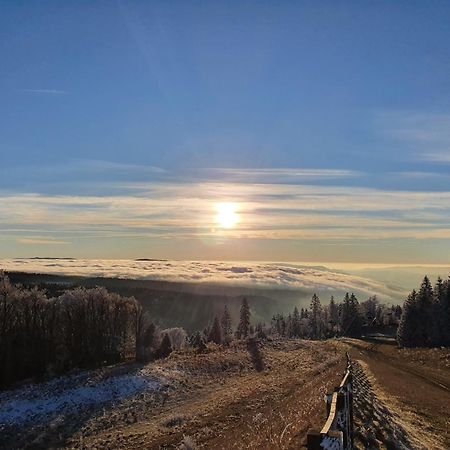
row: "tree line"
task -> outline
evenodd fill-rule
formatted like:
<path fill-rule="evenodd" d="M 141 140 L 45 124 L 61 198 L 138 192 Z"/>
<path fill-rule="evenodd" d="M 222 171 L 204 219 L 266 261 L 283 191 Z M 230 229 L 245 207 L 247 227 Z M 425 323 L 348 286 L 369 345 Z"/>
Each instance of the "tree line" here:
<path fill-rule="evenodd" d="M 60 374 L 75 368 L 90 368 L 131 359 L 145 360 L 167 356 L 175 348 L 180 348 L 186 340 L 186 333 L 180 328 L 161 330 L 151 322 L 147 314 L 133 297 L 125 297 L 109 292 L 105 288 L 99 287 L 89 289 L 79 288 L 64 291 L 62 295 L 48 299 L 46 292 L 35 288 L 30 289 L 19 285 L 13 285 L 5 274 L 0 271 L 0 387 L 31 377 Z"/>
<path fill-rule="evenodd" d="M 341 302 L 336 302 L 332 295 L 328 305 L 323 305 L 316 293 L 312 297 L 309 308 L 302 308 L 294 307 L 293 312 L 287 315 L 277 314 L 272 317 L 270 324 L 259 322 L 254 325 L 251 324 L 251 312 L 247 299 L 243 298 L 240 310 L 240 318 L 236 328 L 233 333 L 230 314 L 226 305 L 221 315 L 214 318 L 210 326 L 206 327 L 202 333 L 198 332 L 191 337 L 190 342 L 196 348 L 206 348 L 206 343 L 211 342 L 228 345 L 235 338 L 240 339 L 252 337 L 265 338 L 269 336 L 276 336 L 289 338 L 322 339 L 339 336 L 360 337 L 363 329 L 371 329 L 375 327 L 397 326 L 403 310 L 400 306 L 388 306 L 379 302 L 375 295 L 360 303 L 355 295 L 347 293 Z"/>
<path fill-rule="evenodd" d="M 288 315 L 276 314 L 268 324 L 262 322 L 252 323 L 250 305 L 245 297 L 242 301 L 237 326 L 233 327 L 231 315 L 226 304 L 221 314 L 213 318 L 209 326 L 188 336 L 184 329 L 177 327 L 163 330 L 155 324 L 141 305 L 134 297 L 126 297 L 107 291 L 104 287 L 86 288 L 80 287 L 66 290 L 54 297 L 48 297 L 45 291 L 12 284 L 4 273 L 0 271 L 0 387 L 16 381 L 36 376 L 60 374 L 75 368 L 91 368 L 127 360 L 147 361 L 168 356 L 174 350 L 190 347 L 199 352 L 207 351 L 207 344 L 230 345 L 233 340 L 248 340 L 254 357 L 256 350 L 250 344 L 252 339 L 263 339 L 276 336 L 289 338 L 322 339 L 341 335 L 359 337 L 364 327 L 394 325 L 398 323 L 402 311 L 400 307 L 389 307 L 380 303 L 374 295 L 360 304 L 355 295 L 347 293 L 339 303 L 332 296 L 328 304 L 323 305 L 316 293 L 312 297 L 309 308 L 296 308 Z M 410 333 L 411 325 L 415 320 L 415 306 L 419 299 L 433 297 L 433 310 L 436 314 L 436 305 L 449 295 L 448 283 L 439 282 L 434 294 L 424 293 L 413 294 L 405 304 L 406 311 L 402 319 L 402 333 Z M 433 334 L 433 342 L 437 342 L 437 334 Z M 418 310 L 422 311 L 426 309 L 423 305 Z"/>
<path fill-rule="evenodd" d="M 423 347 L 450 346 L 450 277 L 445 282 L 439 277 L 434 287 L 427 276 L 425 276 L 418 290 L 413 290 L 408 296 L 404 304 L 403 312 L 398 329 L 397 338 L 399 345 L 403 347 Z"/>
<path fill-rule="evenodd" d="M 321 339 L 339 336 L 360 337 L 364 329 L 370 330 L 375 327 L 395 326 L 399 321 L 402 311 L 401 306 L 388 306 L 381 303 L 373 296 L 360 303 L 354 293 L 346 293 L 341 302 L 337 302 L 332 295 L 328 304 L 323 305 L 316 293 L 312 296 L 310 307 L 299 310 L 296 306 L 292 313 L 286 316 L 279 314 L 273 317 L 271 323 L 272 332 L 284 337 L 294 338 Z"/>

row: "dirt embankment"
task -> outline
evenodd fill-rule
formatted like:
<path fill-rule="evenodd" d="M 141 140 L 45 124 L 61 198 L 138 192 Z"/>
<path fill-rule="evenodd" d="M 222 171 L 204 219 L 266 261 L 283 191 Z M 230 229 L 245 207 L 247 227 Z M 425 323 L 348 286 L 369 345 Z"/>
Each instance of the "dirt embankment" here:
<path fill-rule="evenodd" d="M 356 435 L 358 448 L 417 449 L 450 449 L 450 351 L 446 349 L 399 349 L 395 345 L 346 339 L 345 343 L 349 348 L 352 359 L 356 361 L 355 371 L 357 376 L 355 382 L 356 395 L 355 410 L 358 414 L 356 418 Z"/>

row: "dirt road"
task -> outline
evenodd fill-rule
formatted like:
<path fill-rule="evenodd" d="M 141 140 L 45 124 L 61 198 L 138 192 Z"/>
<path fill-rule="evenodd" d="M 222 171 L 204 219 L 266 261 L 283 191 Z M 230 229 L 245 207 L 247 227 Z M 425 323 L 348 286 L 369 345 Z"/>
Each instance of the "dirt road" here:
<path fill-rule="evenodd" d="M 399 349 L 394 345 L 382 342 L 345 339 L 345 344 L 349 346 L 351 358 L 357 362 L 356 369 L 359 379 L 359 396 L 355 410 L 359 410 L 356 427 L 356 440 L 358 448 L 441 449 L 450 449 L 450 354 L 449 350 L 423 349 Z"/>

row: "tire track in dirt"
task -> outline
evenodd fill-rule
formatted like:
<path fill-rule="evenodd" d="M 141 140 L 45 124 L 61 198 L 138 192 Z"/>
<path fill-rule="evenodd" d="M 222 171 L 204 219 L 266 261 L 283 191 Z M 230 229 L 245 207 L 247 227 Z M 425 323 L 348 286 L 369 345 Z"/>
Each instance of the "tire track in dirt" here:
<path fill-rule="evenodd" d="M 343 342 L 350 347 L 349 351 L 353 359 L 358 361 L 370 383 L 370 387 L 376 395 L 378 401 L 382 401 L 390 414 L 394 416 L 396 422 L 408 433 L 412 448 L 431 450 L 450 449 L 450 413 L 448 407 L 450 403 L 450 396 L 446 386 L 448 379 L 443 368 L 439 373 L 437 367 L 431 367 L 429 377 L 425 373 L 424 366 L 411 367 L 418 362 L 412 349 L 410 359 L 406 359 L 401 351 L 395 347 L 376 344 L 370 344 L 364 341 L 350 339 Z M 422 351 L 418 349 L 417 354 Z"/>
<path fill-rule="evenodd" d="M 379 397 L 375 393 L 371 383 L 363 368 L 364 362 L 358 361 L 353 363 L 354 399 L 354 408 L 355 426 L 354 431 L 355 447 L 358 449 L 369 449 L 410 450 L 420 448 L 413 445 L 412 440 L 408 433 L 398 421 L 396 416 L 392 413 Z"/>
<path fill-rule="evenodd" d="M 358 344 L 352 341 L 344 341 L 350 343 L 353 347 L 357 347 L 360 351 L 369 353 L 372 358 L 376 359 L 380 359 L 384 362 L 390 361 L 389 362 L 390 365 L 402 371 L 419 378 L 428 383 L 448 392 L 450 392 L 450 383 L 443 379 L 439 379 L 435 376 L 432 376 L 409 366 L 398 362 L 381 351 L 378 350 L 378 345 L 374 343 L 369 346 L 358 345 Z"/>

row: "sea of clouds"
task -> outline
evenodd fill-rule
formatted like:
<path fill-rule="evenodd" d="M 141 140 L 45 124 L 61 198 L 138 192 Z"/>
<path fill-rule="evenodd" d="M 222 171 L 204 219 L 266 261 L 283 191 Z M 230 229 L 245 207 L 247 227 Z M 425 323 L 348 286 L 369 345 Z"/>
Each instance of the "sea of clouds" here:
<path fill-rule="evenodd" d="M 53 259 L 7 259 L 0 261 L 0 269 L 8 271 L 20 271 L 32 273 L 36 273 L 129 279 L 138 279 L 178 282 L 212 283 L 248 287 L 282 288 L 287 289 L 300 289 L 320 293 L 331 293 L 354 292 L 364 296 L 376 295 L 384 300 L 398 300 L 404 298 L 405 293 L 403 289 L 391 286 L 377 280 L 323 267 L 286 263 L 236 262 L 153 260 L 144 261 L 122 260 Z"/>

